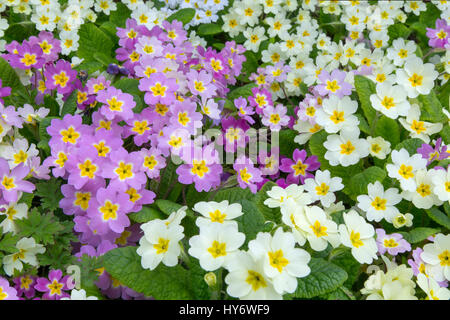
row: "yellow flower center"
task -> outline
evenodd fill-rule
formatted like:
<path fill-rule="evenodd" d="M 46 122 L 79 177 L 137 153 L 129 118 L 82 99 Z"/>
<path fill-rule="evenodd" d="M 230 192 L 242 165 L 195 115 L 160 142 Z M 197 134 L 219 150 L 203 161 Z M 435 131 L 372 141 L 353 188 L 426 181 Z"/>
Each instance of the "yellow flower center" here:
<path fill-rule="evenodd" d="M 178 114 L 178 121 L 181 125 L 185 126 L 190 122 L 190 118 L 188 116 L 187 112 L 181 112 L 179 113 Z"/>
<path fill-rule="evenodd" d="M 209 217 L 210 215 L 211 222 L 216 222 L 223 223 L 227 215 L 219 210 L 215 210 L 214 212 L 209 212 Z"/>
<path fill-rule="evenodd" d="M 421 134 L 421 133 L 426 131 L 426 129 L 424 125 L 424 122 L 422 121 L 413 120 L 412 124 L 410 128 L 416 132 L 417 134 Z"/>
<path fill-rule="evenodd" d="M 350 235 L 350 240 L 353 246 L 357 248 L 363 246 L 364 244 L 360 239 L 360 234 L 359 232 L 355 233 L 352 229 L 352 231 Z"/>
<path fill-rule="evenodd" d="M 80 132 L 79 134 L 71 125 L 67 130 L 61 130 L 60 133 L 62 137 L 62 141 L 66 143 L 68 142 L 72 144 L 75 144 L 77 140 L 80 136 Z"/>
<path fill-rule="evenodd" d="M 394 240 L 396 239 L 391 238 L 389 239 L 384 239 L 383 243 L 385 247 L 392 248 L 397 247 L 398 245 L 398 243 Z"/>
<path fill-rule="evenodd" d="M 326 233 L 327 227 L 321 225 L 319 221 L 315 221 L 314 225 L 311 225 L 310 227 L 314 233 L 316 237 L 320 237 L 329 235 Z"/>
<path fill-rule="evenodd" d="M 417 188 L 416 191 L 423 197 L 429 196 L 431 194 L 430 185 L 425 184 L 421 183 Z"/>
<path fill-rule="evenodd" d="M 60 73 L 53 76 L 55 86 L 56 85 L 58 85 L 63 88 L 66 87 L 67 83 L 69 80 L 69 79 L 64 71 L 61 71 Z"/>
<path fill-rule="evenodd" d="M 106 142 L 102 141 L 98 143 L 100 144 L 94 144 L 94 146 L 96 149 L 98 153 L 98 156 L 102 157 L 106 157 L 109 152 L 111 151 L 109 147 L 105 145 L 105 143 Z"/>
<path fill-rule="evenodd" d="M 415 73 L 408 79 L 413 87 L 420 86 L 422 85 L 423 78 L 424 77 Z"/>
<path fill-rule="evenodd" d="M 305 164 L 303 164 L 301 160 L 297 160 L 299 161 L 294 165 L 292 167 L 295 171 L 295 176 L 301 175 L 304 176 L 306 172 L 306 168 L 309 166 Z"/>
<path fill-rule="evenodd" d="M 124 246 L 127 244 L 127 240 L 131 234 L 131 232 L 126 230 L 124 230 L 121 235 L 120 237 L 115 240 L 115 244 L 121 245 Z"/>
<path fill-rule="evenodd" d="M 285 258 L 282 250 L 281 249 L 274 252 L 268 252 L 269 260 L 269 262 L 272 267 L 277 269 L 280 273 L 282 272 L 284 267 L 286 267 L 289 263 L 289 261 Z"/>
<path fill-rule="evenodd" d="M 14 163 L 16 164 L 23 163 L 27 160 L 28 156 L 29 155 L 22 150 L 21 149 L 18 153 L 14 154 Z"/>
<path fill-rule="evenodd" d="M 341 149 L 340 153 L 343 154 L 350 155 L 355 149 L 355 148 L 351 142 L 352 141 L 346 141 L 348 142 L 340 145 Z"/>
<path fill-rule="evenodd" d="M 129 195 L 129 200 L 134 203 L 143 197 L 138 193 L 136 189 L 133 188 L 129 188 L 125 193 Z"/>
<path fill-rule="evenodd" d="M 207 249 L 207 250 L 211 255 L 213 258 L 217 258 L 222 256 L 226 256 L 227 255 L 226 248 L 226 243 L 219 243 L 218 241 L 214 240 L 210 248 Z"/>
<path fill-rule="evenodd" d="M 91 198 L 91 193 L 89 192 L 76 192 L 75 194 L 76 198 L 74 202 L 74 205 L 79 206 L 82 210 L 86 211 L 89 207 L 89 202 Z"/>
<path fill-rule="evenodd" d="M 133 173 L 132 168 L 133 170 L 133 164 L 130 163 L 126 164 L 122 161 L 120 161 L 119 166 L 113 171 L 119 176 L 119 180 L 123 181 L 124 180 L 133 177 Z"/>
<path fill-rule="evenodd" d="M 116 99 L 118 98 L 114 96 L 110 99 L 107 99 L 107 102 L 110 110 L 112 111 L 116 111 L 120 112 L 122 111 L 122 107 L 124 103 L 123 101 Z"/>
<path fill-rule="evenodd" d="M 340 89 L 340 85 L 339 87 L 337 80 L 329 81 L 328 79 L 326 89 L 334 93 L 338 90 Z"/>
<path fill-rule="evenodd" d="M 377 196 L 372 202 L 371 205 L 377 210 L 386 210 L 386 206 L 387 200 L 385 199 L 383 199 Z"/>
<path fill-rule="evenodd" d="M 146 156 L 144 160 L 144 166 L 149 169 L 152 170 L 153 170 L 158 163 L 154 156 L 155 155 L 150 155 L 152 156 Z"/>
<path fill-rule="evenodd" d="M 331 120 L 336 124 L 341 123 L 339 122 L 344 122 L 345 118 L 344 117 L 344 112 L 342 111 L 340 112 L 336 110 L 334 110 L 332 116 L 330 117 L 330 121 Z"/>
<path fill-rule="evenodd" d="M 99 210 L 103 215 L 102 214 L 102 219 L 105 221 L 109 221 L 110 219 L 115 220 L 117 219 L 117 212 L 119 208 L 119 205 L 111 203 L 108 199 L 103 206 L 99 208 Z"/>
<path fill-rule="evenodd" d="M 323 183 L 319 186 L 316 186 L 315 188 L 317 195 L 323 196 L 327 195 L 330 187 L 327 184 Z"/>
<path fill-rule="evenodd" d="M 62 151 L 58 153 L 58 158 L 54 162 L 62 168 L 67 160 L 68 160 L 67 155 L 63 152 Z"/>
<path fill-rule="evenodd" d="M 443 266 L 450 266 L 450 253 L 447 249 L 440 254 L 439 253 L 438 257 L 440 261 L 440 265 Z"/>
<path fill-rule="evenodd" d="M 142 135 L 147 131 L 151 129 L 148 127 L 148 123 L 147 120 L 143 120 L 141 121 L 134 121 L 134 126 L 132 129 L 132 131 L 137 133 L 140 135 Z"/>
<path fill-rule="evenodd" d="M 253 291 L 257 291 L 261 288 L 263 288 L 267 287 L 267 284 L 264 278 L 261 274 L 257 272 L 252 270 L 248 270 L 248 275 L 246 279 L 246 282 L 251 285 Z"/>
<path fill-rule="evenodd" d="M 83 177 L 89 177 L 87 178 L 92 179 L 95 177 L 95 173 L 98 169 L 97 165 L 93 164 L 91 160 L 89 159 L 87 159 L 83 162 L 85 163 L 80 163 L 79 162 L 78 167 L 80 170 L 80 176 Z"/>
<path fill-rule="evenodd" d="M 383 106 L 387 109 L 389 109 L 393 107 L 395 107 L 394 99 L 391 97 L 389 97 L 385 96 L 381 102 L 382 106 Z"/>
<path fill-rule="evenodd" d="M 244 181 L 245 183 L 249 183 L 249 181 L 252 177 L 252 175 L 251 174 L 247 172 L 247 168 L 244 168 L 240 170 L 240 176 L 243 182 Z"/>
<path fill-rule="evenodd" d="M 191 170 L 192 174 L 199 176 L 201 178 L 203 178 L 204 175 L 209 172 L 210 168 L 206 165 L 206 161 L 204 160 L 199 161 L 197 160 L 193 160 Z"/>
<path fill-rule="evenodd" d="M 31 65 L 36 64 L 36 56 L 37 55 L 33 54 L 26 53 L 24 56 L 20 61 L 28 67 Z"/>
<path fill-rule="evenodd" d="M 50 295 L 61 295 L 61 289 L 63 288 L 63 284 L 58 282 L 55 278 L 52 283 L 47 285 L 47 286 L 50 290 Z"/>
<path fill-rule="evenodd" d="M 2 183 L 2 184 L 6 190 L 9 190 L 14 188 L 17 186 L 14 183 L 14 179 L 13 177 L 9 177 L 5 175 L 3 178 Z"/>
<path fill-rule="evenodd" d="M 403 163 L 400 167 L 399 172 L 398 170 L 399 175 L 403 177 L 404 179 L 408 179 L 414 177 L 414 174 L 412 173 L 413 167 L 411 166 L 407 166 L 404 164 Z"/>
<path fill-rule="evenodd" d="M 154 86 L 149 89 L 153 92 L 153 96 L 158 96 L 165 97 L 166 95 L 167 86 L 162 86 L 161 83 L 157 82 Z"/>

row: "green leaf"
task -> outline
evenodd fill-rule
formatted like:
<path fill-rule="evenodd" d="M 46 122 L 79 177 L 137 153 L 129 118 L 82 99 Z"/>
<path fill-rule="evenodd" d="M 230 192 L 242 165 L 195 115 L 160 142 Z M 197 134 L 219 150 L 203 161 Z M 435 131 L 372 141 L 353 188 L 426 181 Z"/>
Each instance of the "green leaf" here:
<path fill-rule="evenodd" d="M 445 144 L 447 145 L 450 144 L 450 126 L 447 124 L 446 123 L 440 133 L 440 135 L 443 139 Z"/>
<path fill-rule="evenodd" d="M 242 205 L 242 210 L 244 214 L 239 217 L 235 219 L 238 223 L 238 227 L 240 232 L 244 233 L 246 235 L 246 239 L 244 245 L 246 246 L 250 240 L 252 240 L 256 238 L 257 233 L 263 231 L 265 223 L 264 217 L 253 202 L 243 199 L 238 202 Z"/>
<path fill-rule="evenodd" d="M 143 223 L 156 219 L 165 219 L 166 217 L 163 213 L 156 209 L 152 207 L 147 206 L 143 206 L 141 210 L 139 212 L 135 212 L 128 215 L 129 218 L 135 222 L 139 223 Z"/>
<path fill-rule="evenodd" d="M 369 135 L 371 134 L 371 129 L 368 124 L 367 121 L 364 116 L 358 113 L 355 113 L 355 115 L 358 119 L 359 120 L 359 124 L 358 126 L 361 131 Z"/>
<path fill-rule="evenodd" d="M 39 124 L 39 134 L 40 140 L 37 146 L 39 148 L 45 152 L 48 156 L 50 153 L 50 149 L 49 144 L 50 136 L 47 132 L 47 127 L 50 126 L 52 120 L 55 119 L 59 119 L 56 117 L 47 117 L 43 119 L 42 119 Z"/>
<path fill-rule="evenodd" d="M 190 278 L 190 272 L 179 265 L 172 267 L 167 267 L 161 263 L 158 267 L 151 271 L 147 269 L 143 269 L 141 265 L 141 258 L 136 251 L 136 247 L 125 247 L 111 250 L 103 256 L 104 265 L 107 272 L 114 278 L 118 280 L 126 286 L 149 297 L 153 297 L 159 300 L 176 300 L 194 299 L 195 295 Z"/>
<path fill-rule="evenodd" d="M 443 106 L 448 110 L 450 106 L 449 107 L 450 99 L 450 81 L 447 81 L 440 89 L 439 91 L 438 98 L 442 106 Z"/>
<path fill-rule="evenodd" d="M 64 197 L 61 192 L 61 182 L 53 178 L 47 181 L 39 182 L 35 184 L 36 188 L 35 195 L 41 198 L 41 207 L 48 210 L 53 211 L 59 208 L 59 204 L 60 200 Z"/>
<path fill-rule="evenodd" d="M 345 286 L 351 288 L 354 283 L 357 279 L 361 271 L 361 265 L 353 256 L 350 249 L 346 248 L 338 247 L 332 251 L 329 261 L 345 270 L 348 276 L 347 280 L 344 283 Z"/>
<path fill-rule="evenodd" d="M 411 30 L 404 25 L 399 23 L 395 23 L 397 24 L 390 25 L 388 28 L 388 34 L 390 39 L 402 38 L 405 39 L 408 37 L 411 32 Z"/>
<path fill-rule="evenodd" d="M 125 28 L 126 24 L 126 21 L 131 14 L 131 11 L 127 6 L 120 2 L 116 2 L 117 8 L 115 11 L 111 11 L 110 16 L 110 22 L 112 23 L 116 26 L 121 28 Z"/>
<path fill-rule="evenodd" d="M 233 90 L 229 93 L 227 98 L 231 101 L 233 102 L 236 98 L 242 97 L 246 98 L 252 95 L 252 93 L 251 89 L 256 87 L 258 86 L 254 83 L 250 83 L 243 86 L 237 88 Z"/>
<path fill-rule="evenodd" d="M 163 169 L 162 169 L 160 177 L 160 181 L 157 192 L 157 198 L 162 198 L 167 197 L 168 193 L 173 185 L 175 184 L 178 178 L 178 176 L 176 173 L 177 165 L 176 165 L 170 160 L 168 160 L 168 162 L 167 166 Z"/>
<path fill-rule="evenodd" d="M 385 170 L 375 166 L 366 169 L 362 172 L 353 176 L 350 182 L 350 186 L 351 194 L 356 200 L 356 196 L 363 194 L 367 194 L 367 187 L 369 183 L 373 183 L 376 181 L 382 182 L 386 176 Z"/>
<path fill-rule="evenodd" d="M 442 106 L 433 89 L 428 95 L 419 95 L 417 98 L 421 106 L 420 111 L 421 109 L 421 120 L 425 121 L 438 122 L 443 122 L 448 119 L 442 111 Z"/>
<path fill-rule="evenodd" d="M 401 142 L 395 147 L 395 150 L 400 150 L 403 148 L 407 150 L 411 156 L 417 153 L 417 149 L 424 143 L 424 141 L 418 138 L 411 138 L 413 139 L 408 139 Z"/>
<path fill-rule="evenodd" d="M 0 57 L 0 78 L 2 81 L 2 87 L 10 87 L 12 91 L 12 94 L 19 91 L 23 93 L 27 91 L 21 82 L 19 77 L 15 71 L 9 64 L 6 60 Z"/>
<path fill-rule="evenodd" d="M 171 22 L 174 20 L 176 20 L 182 22 L 183 24 L 187 24 L 188 23 L 194 18 L 195 14 L 196 11 L 194 9 L 190 8 L 184 8 L 174 13 L 166 19 L 167 21 Z"/>
<path fill-rule="evenodd" d="M 156 206 L 162 211 L 162 213 L 166 214 L 167 216 L 174 212 L 175 212 L 181 208 L 183 206 L 179 204 L 172 201 L 167 200 L 163 199 L 159 199 L 155 201 Z"/>
<path fill-rule="evenodd" d="M 66 101 L 64 103 L 61 112 L 61 116 L 63 116 L 67 114 L 74 114 L 77 108 L 77 94 L 78 90 L 74 90 L 70 95 Z"/>
<path fill-rule="evenodd" d="M 263 203 L 268 198 L 267 191 L 269 191 L 275 186 L 277 186 L 277 184 L 271 181 L 267 181 L 263 186 L 257 193 L 254 198 L 254 202 L 257 208 L 263 215 L 266 221 L 272 221 L 278 224 L 281 223 L 281 215 L 280 208 L 270 208 Z"/>
<path fill-rule="evenodd" d="M 39 212 L 36 208 L 35 208 L 28 213 L 28 218 L 19 220 L 15 222 L 19 230 L 22 237 L 27 237 L 31 236 L 35 239 L 37 243 L 45 244 L 55 244 L 54 238 L 56 234 L 63 230 L 64 230 L 64 226 L 59 223 L 55 218 L 52 212 L 42 215 Z"/>
<path fill-rule="evenodd" d="M 438 209 L 434 207 L 430 208 L 432 209 L 425 210 L 429 217 L 437 223 L 443 226 L 448 229 L 450 229 L 450 217 L 448 216 Z"/>
<path fill-rule="evenodd" d="M 17 242 L 21 239 L 19 235 L 13 235 L 12 231 L 7 233 L 3 234 L 3 235 L 0 241 L 0 251 L 3 251 L 7 253 L 14 253 L 18 251 L 16 247 Z M 3 233 L 3 231 L 1 227 L 0 228 L 1 233 Z"/>
<path fill-rule="evenodd" d="M 428 237 L 440 232 L 439 228 L 418 227 L 408 232 L 399 232 L 403 237 L 405 240 L 412 244 L 421 242 L 422 241 L 428 238 Z"/>
<path fill-rule="evenodd" d="M 220 25 L 215 23 L 211 23 L 207 24 L 203 24 L 198 27 L 198 29 L 197 34 L 200 36 L 204 36 L 217 34 L 222 32 L 223 31 Z"/>
<path fill-rule="evenodd" d="M 298 285 L 296 290 L 293 295 L 295 298 L 310 298 L 330 292 L 334 291 L 346 281 L 347 277 L 347 273 L 341 268 L 323 259 L 316 258 L 312 258 L 309 264 L 308 264 L 312 272 L 306 277 L 298 279 Z"/>
<path fill-rule="evenodd" d="M 377 112 L 373 108 L 370 101 L 370 96 L 376 92 L 376 86 L 374 82 L 364 76 L 356 75 L 354 78 L 354 82 L 357 93 L 365 116 L 369 124 L 373 122 L 375 118 Z"/>
<path fill-rule="evenodd" d="M 87 24 L 82 24 L 78 32 L 80 38 L 79 43 L 79 47 L 77 52 L 77 56 L 85 59 L 88 61 L 94 60 L 95 53 L 101 52 L 107 56 L 112 56 L 112 49 L 114 46 L 114 44 L 108 35 L 107 35 L 93 23 L 85 23 Z"/>
<path fill-rule="evenodd" d="M 44 100 L 44 106 L 49 109 L 50 109 L 48 116 L 53 116 L 58 117 L 60 112 L 60 107 L 59 105 L 54 98 L 49 95 L 45 95 Z"/>
<path fill-rule="evenodd" d="M 400 141 L 400 129 L 398 123 L 394 120 L 385 116 L 381 116 L 378 120 L 375 127 L 374 136 L 380 136 L 391 143 L 391 148 L 394 148 Z"/>
<path fill-rule="evenodd" d="M 255 195 L 247 188 L 248 189 L 243 189 L 239 187 L 234 187 L 232 188 L 222 189 L 218 191 L 215 195 L 213 199 L 213 201 L 220 202 L 226 200 L 228 200 L 230 204 L 233 203 L 239 202 L 239 201 L 244 199 L 248 200 L 252 200 L 253 199 Z"/>
<path fill-rule="evenodd" d="M 294 151 L 298 146 L 297 144 L 293 142 L 298 133 L 297 131 L 289 129 L 279 130 L 280 152 L 281 154 L 286 156 L 288 157 L 292 157 Z"/>

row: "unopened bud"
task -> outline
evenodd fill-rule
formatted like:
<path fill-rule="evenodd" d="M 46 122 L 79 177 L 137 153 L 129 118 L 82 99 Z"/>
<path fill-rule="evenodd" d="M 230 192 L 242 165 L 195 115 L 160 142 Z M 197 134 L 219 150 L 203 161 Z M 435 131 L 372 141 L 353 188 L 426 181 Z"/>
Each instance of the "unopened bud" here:
<path fill-rule="evenodd" d="M 210 273 L 206 273 L 204 277 L 205 282 L 207 283 L 209 287 L 214 287 L 216 285 L 217 281 L 217 280 L 216 276 L 214 272 L 208 272 Z"/>

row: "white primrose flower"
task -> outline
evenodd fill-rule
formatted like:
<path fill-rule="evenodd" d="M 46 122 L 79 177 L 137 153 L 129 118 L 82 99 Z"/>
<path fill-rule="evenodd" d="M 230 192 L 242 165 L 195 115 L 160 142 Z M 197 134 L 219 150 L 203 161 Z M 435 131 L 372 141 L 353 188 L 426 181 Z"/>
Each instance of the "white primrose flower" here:
<path fill-rule="evenodd" d="M 324 156 L 330 163 L 332 166 L 341 165 L 345 167 L 355 164 L 362 158 L 368 156 L 369 152 L 369 145 L 367 141 L 359 138 L 360 132 L 357 127 L 353 130 L 342 130 L 339 135 L 335 134 L 327 136 L 327 140 L 323 144 L 327 150 Z"/>
<path fill-rule="evenodd" d="M 373 226 L 365 221 L 365 219 L 358 214 L 355 210 L 351 210 L 347 213 L 344 213 L 343 216 L 345 224 L 339 225 L 339 230 L 341 243 L 345 246 L 351 248 L 351 253 L 356 260 L 362 264 L 365 263 L 370 264 L 375 259 L 376 261 L 378 250 L 374 236 L 375 236 L 375 231 Z"/>
<path fill-rule="evenodd" d="M 265 35 L 265 29 L 262 27 L 256 27 L 254 28 L 248 28 L 244 30 L 243 34 L 247 40 L 245 41 L 244 45 L 247 50 L 252 50 L 250 51 L 258 52 L 260 43 L 268 38 Z"/>
<path fill-rule="evenodd" d="M 200 228 L 200 234 L 190 238 L 189 243 L 190 247 L 188 253 L 192 256 L 198 259 L 202 268 L 207 271 L 213 271 L 218 269 L 221 267 L 226 267 L 228 262 L 232 258 L 232 253 L 237 251 L 241 247 L 245 240 L 245 234 L 238 232 L 237 226 L 233 225 L 226 225 L 213 223 L 213 224 Z"/>
<path fill-rule="evenodd" d="M 324 207 L 330 207 L 332 203 L 334 203 L 336 199 L 334 192 L 338 191 L 343 189 L 342 178 L 338 177 L 331 177 L 330 171 L 326 170 L 322 171 L 320 170 L 316 170 L 314 179 L 312 178 L 306 179 L 304 183 L 305 190 L 310 194 L 313 202 L 319 200 Z"/>
<path fill-rule="evenodd" d="M 3 267 L 5 272 L 8 276 L 12 276 L 15 270 L 22 271 L 23 267 L 23 263 L 27 263 L 33 266 L 37 267 L 39 264 L 35 254 L 41 253 L 45 253 L 46 249 L 43 245 L 37 244 L 33 237 L 29 237 L 27 238 L 23 238 L 17 242 L 16 247 L 19 251 L 16 253 L 4 256 L 3 261 Z"/>
<path fill-rule="evenodd" d="M 398 189 L 394 188 L 391 188 L 385 191 L 383 186 L 378 180 L 374 183 L 369 183 L 367 189 L 368 187 L 368 195 L 359 195 L 357 198 L 357 206 L 361 209 L 366 213 L 366 217 L 368 221 L 373 221 L 380 222 L 383 218 L 390 223 L 394 217 L 399 214 L 399 210 L 394 206 L 402 200 L 402 197 L 399 193 Z"/>
<path fill-rule="evenodd" d="M 420 256 L 425 263 L 430 265 L 427 274 L 432 277 L 436 281 L 450 281 L 450 234 L 446 235 L 440 233 L 436 235 L 433 243 L 426 244 L 423 248 L 423 251 Z"/>
<path fill-rule="evenodd" d="M 338 233 L 337 224 L 329 218 L 325 212 L 319 206 L 311 206 L 309 207 L 305 207 L 303 215 L 294 215 L 294 222 L 297 227 L 303 230 L 305 236 L 313 250 L 318 251 L 322 251 L 326 249 L 329 242 L 335 249 L 340 243 L 340 237 Z"/>
<path fill-rule="evenodd" d="M 416 154 L 411 157 L 406 149 L 403 148 L 399 151 L 395 150 L 391 152 L 392 164 L 387 164 L 386 168 L 388 172 L 388 177 L 395 178 L 400 181 L 401 189 L 413 192 L 417 190 L 417 185 L 415 179 L 415 174 L 418 170 L 426 168 L 427 160 L 423 158 L 420 154 Z"/>
<path fill-rule="evenodd" d="M 214 201 L 206 202 L 199 202 L 194 205 L 193 210 L 201 214 L 203 216 L 197 218 L 196 221 L 197 226 L 202 227 L 208 227 L 212 223 L 220 223 L 225 225 L 229 224 L 237 227 L 237 221 L 231 220 L 243 215 L 241 204 L 237 203 L 229 204 L 228 200 L 225 200 L 219 203 Z"/>
<path fill-rule="evenodd" d="M 393 65 L 401 67 L 410 56 L 414 57 L 417 46 L 414 41 L 406 41 L 402 38 L 398 38 L 393 41 L 391 46 L 387 50 L 387 58 L 393 61 Z"/>
<path fill-rule="evenodd" d="M 393 226 L 396 228 L 400 228 L 404 226 L 409 227 L 411 227 L 413 224 L 413 215 L 409 213 L 404 214 L 398 213 L 392 220 Z"/>
<path fill-rule="evenodd" d="M 15 168 L 17 166 L 22 163 L 24 165 L 29 165 L 31 158 L 38 156 L 39 152 L 34 144 L 29 145 L 27 139 L 22 139 L 17 138 L 14 141 L 12 146 L 0 146 L 0 157 L 1 157 L 8 161 L 8 163 L 11 169 Z"/>
<path fill-rule="evenodd" d="M 438 77 L 439 73 L 435 69 L 434 65 L 430 63 L 423 64 L 423 60 L 417 57 L 412 57 L 407 59 L 403 68 L 397 70 L 397 78 L 396 82 L 403 87 L 406 91 L 409 98 L 416 98 L 419 94 L 424 95 L 429 94 L 431 90 L 434 86 L 434 80 Z"/>
<path fill-rule="evenodd" d="M 420 288 L 427 294 L 427 300 L 450 300 L 450 290 L 445 287 L 440 287 L 438 283 L 432 278 L 430 278 L 421 273 L 420 272 L 417 276 L 417 283 Z"/>
<path fill-rule="evenodd" d="M 85 290 L 83 289 L 78 290 L 74 289 L 71 292 L 71 296 L 69 297 L 64 297 L 59 300 L 98 300 L 98 297 L 94 296 L 87 296 L 87 294 Z"/>
<path fill-rule="evenodd" d="M 400 117 L 399 121 L 405 129 L 409 131 L 411 138 L 418 138 L 422 140 L 426 143 L 430 143 L 430 136 L 441 131 L 443 127 L 443 123 L 436 123 L 421 121 L 420 118 L 421 113 L 419 105 L 413 103 L 406 118 L 406 119 Z"/>
<path fill-rule="evenodd" d="M 358 118 L 354 114 L 358 108 L 357 102 L 350 99 L 347 95 L 340 99 L 337 95 L 332 95 L 331 97 L 324 99 L 322 104 L 322 108 L 317 109 L 316 116 L 316 121 L 320 126 L 324 127 L 325 131 L 329 133 L 336 133 L 344 128 L 350 130 L 357 127 L 359 123 Z"/>
<path fill-rule="evenodd" d="M 282 188 L 278 186 L 272 186 L 271 190 L 267 191 L 268 198 L 263 203 L 270 208 L 282 207 L 289 206 L 305 206 L 313 202 L 309 194 L 304 192 L 304 186 L 300 185 L 292 184 L 285 188 Z"/>
<path fill-rule="evenodd" d="M 184 238 L 184 229 L 181 225 L 175 224 L 168 227 L 165 221 L 157 219 L 141 224 L 141 228 L 144 232 L 144 236 L 140 239 L 137 253 L 142 257 L 141 264 L 144 269 L 154 270 L 161 262 L 165 265 L 170 267 L 178 264 L 178 257 L 181 251 L 179 241 Z"/>
<path fill-rule="evenodd" d="M 407 93 L 402 86 L 396 85 L 386 82 L 376 84 L 376 93 L 371 95 L 370 98 L 371 104 L 374 109 L 379 111 L 391 119 L 395 119 L 399 116 L 407 116 L 410 109 L 410 104 L 407 99 Z"/>
<path fill-rule="evenodd" d="M 391 146 L 390 142 L 386 140 L 380 136 L 374 138 L 370 136 L 368 138 L 367 136 L 367 141 L 370 145 L 369 150 L 370 155 L 376 157 L 380 159 L 385 159 L 387 155 L 388 155 L 391 151 L 390 145 Z"/>
<path fill-rule="evenodd" d="M 3 204 L 5 205 L 0 205 L 0 215 L 6 215 L 6 217 L 0 224 L 0 228 L 2 228 L 3 233 L 11 232 L 14 234 L 18 233 L 17 227 L 14 221 L 22 219 L 27 217 L 28 210 L 28 206 L 24 203 L 13 203 Z"/>
<path fill-rule="evenodd" d="M 435 172 L 423 169 L 416 171 L 414 179 L 417 187 L 414 191 L 403 190 L 402 196 L 407 200 L 412 202 L 417 208 L 425 209 L 429 209 L 434 205 L 440 205 L 443 203 L 433 192 L 433 185 L 432 178 Z"/>
<path fill-rule="evenodd" d="M 273 280 L 273 284 L 276 292 L 281 294 L 294 292 L 297 287 L 297 279 L 308 275 L 311 271 L 308 265 L 311 258 L 308 252 L 302 249 L 295 248 L 295 239 L 291 232 L 283 232 L 282 228 L 278 228 L 273 236 L 268 233 L 259 232 L 254 240 L 250 241 L 248 245 L 250 253 L 255 260 L 263 259 L 263 266 L 264 274 Z"/>
<path fill-rule="evenodd" d="M 450 201 L 450 166 L 447 166 L 446 172 L 445 170 L 436 170 L 434 169 L 430 170 L 432 183 L 433 183 L 433 193 L 442 201 Z"/>
<path fill-rule="evenodd" d="M 305 144 L 311 137 L 313 134 L 323 129 L 322 128 L 322 127 L 316 123 L 312 124 L 308 121 L 297 120 L 297 123 L 296 123 L 293 128 L 299 133 L 294 139 L 294 143 L 295 142 L 301 145 Z"/>
<path fill-rule="evenodd" d="M 362 294 L 367 295 L 366 300 L 417 300 L 417 297 L 414 296 L 415 292 L 415 283 L 412 279 L 413 275 L 413 271 L 404 264 L 398 265 L 388 260 L 382 255 L 382 259 L 386 262 L 387 269 L 386 273 L 381 270 L 379 270 L 368 278 L 364 284 L 364 288 L 360 290 Z"/>
<path fill-rule="evenodd" d="M 230 296 L 244 300 L 282 300 L 282 295 L 276 292 L 273 285 L 273 281 L 264 273 L 263 260 L 264 259 L 256 260 L 248 252 L 239 251 L 233 254 L 233 258 L 229 262 L 227 268 L 229 272 L 225 278 L 225 283 L 228 285 L 227 292 Z"/>

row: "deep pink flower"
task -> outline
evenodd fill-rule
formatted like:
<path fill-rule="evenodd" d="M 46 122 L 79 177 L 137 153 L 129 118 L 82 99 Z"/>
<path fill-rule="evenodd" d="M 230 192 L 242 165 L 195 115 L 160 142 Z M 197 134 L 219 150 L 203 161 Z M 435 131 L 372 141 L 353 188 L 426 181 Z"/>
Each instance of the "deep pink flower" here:
<path fill-rule="evenodd" d="M 314 177 L 309 171 L 313 171 L 317 170 L 320 166 L 320 164 L 317 160 L 317 156 L 313 155 L 307 158 L 307 153 L 305 150 L 301 150 L 295 149 L 293 155 L 293 159 L 285 158 L 281 160 L 280 170 L 289 174 L 286 179 L 288 182 L 298 184 L 300 180 L 303 185 L 305 179 Z"/>
<path fill-rule="evenodd" d="M 58 270 L 52 270 L 49 272 L 48 279 L 42 277 L 37 279 L 36 282 L 35 289 L 40 292 L 44 292 L 43 299 L 46 300 L 58 300 L 64 297 L 71 297 L 66 291 L 73 289 L 74 284 L 69 281 L 71 279 L 70 276 L 66 276 L 62 277 L 63 274 L 61 270 L 57 269 Z"/>
<path fill-rule="evenodd" d="M 437 19 L 435 23 L 436 23 L 436 28 L 434 29 L 430 28 L 426 28 L 427 30 L 426 35 L 429 39 L 428 43 L 430 47 L 439 48 L 445 48 L 446 44 L 450 43 L 449 42 L 450 36 L 450 27 L 446 22 L 444 19 Z"/>
<path fill-rule="evenodd" d="M 104 90 L 98 92 L 97 101 L 98 101 L 104 104 L 100 109 L 100 113 L 106 117 L 106 119 L 111 120 L 117 117 L 123 120 L 127 120 L 133 117 L 133 109 L 136 105 L 132 95 L 127 93 L 123 93 L 122 90 L 116 88 L 111 86 Z"/>
<path fill-rule="evenodd" d="M 144 98 L 144 99 L 147 104 L 154 105 L 158 103 L 165 104 L 171 104 L 175 99 L 175 92 L 179 87 L 175 79 L 171 78 L 167 78 L 163 73 L 158 72 L 151 74 L 149 78 L 144 78 L 140 80 L 139 89 L 146 92 Z"/>
<path fill-rule="evenodd" d="M 248 188 L 254 193 L 256 193 L 257 189 L 256 183 L 260 182 L 264 179 L 261 177 L 261 173 L 259 169 L 255 168 L 253 163 L 251 159 L 247 158 L 243 155 L 236 159 L 233 168 L 236 172 L 238 182 L 240 187 L 244 189 Z"/>
<path fill-rule="evenodd" d="M 63 94 L 70 93 L 73 89 L 73 83 L 76 79 L 77 71 L 72 69 L 70 62 L 63 60 L 58 60 L 55 65 L 50 64 L 45 68 L 44 75 L 46 80 L 45 83 L 46 88 L 51 90 L 56 89 L 58 93 Z"/>

